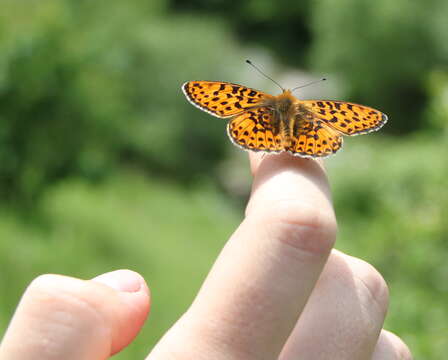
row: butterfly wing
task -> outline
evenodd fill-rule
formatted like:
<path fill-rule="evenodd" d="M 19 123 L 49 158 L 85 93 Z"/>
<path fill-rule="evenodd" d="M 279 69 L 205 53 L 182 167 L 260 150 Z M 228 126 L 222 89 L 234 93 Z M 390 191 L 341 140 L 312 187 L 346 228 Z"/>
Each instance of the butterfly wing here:
<path fill-rule="evenodd" d="M 202 110 L 207 112 L 217 117 L 224 118 L 236 115 L 242 113 L 247 109 L 262 104 L 265 99 L 272 98 L 271 95 L 246 87 L 239 85 L 225 82 L 205 81 L 190 81 L 183 84 L 182 89 L 188 100 L 194 105 Z"/>
<path fill-rule="evenodd" d="M 268 152 L 272 153 L 289 152 L 297 156 L 313 158 L 324 157 L 333 154 L 341 148 L 342 144 L 342 137 L 334 130 L 326 126 L 320 119 L 312 122 L 304 122 L 299 126 L 294 129 L 292 134 L 285 134 L 286 129 L 277 130 L 272 126 L 273 122 L 273 111 L 266 107 L 259 107 L 245 112 L 233 118 L 228 125 L 228 134 L 233 143 L 239 147 L 247 150 Z"/>
<path fill-rule="evenodd" d="M 290 144 L 287 150 L 294 154 L 302 157 L 315 158 L 322 158 L 334 154 L 342 147 L 343 141 L 342 136 L 337 131 L 327 126 L 322 120 L 314 120 L 316 121 L 303 122 L 298 128 L 294 129 L 294 132 L 291 136 Z"/>
<path fill-rule="evenodd" d="M 275 132 L 271 125 L 272 123 L 272 110 L 265 107 L 260 107 L 255 109 L 249 110 L 233 118 L 228 124 L 227 128 L 229 137 L 235 145 L 244 149 L 256 151 L 275 152 L 279 152 L 284 150 L 282 136 L 277 132 Z"/>
<path fill-rule="evenodd" d="M 327 126 L 338 131 L 339 133 L 352 136 L 376 131 L 382 127 L 387 121 L 387 116 L 378 110 L 365 106 L 357 104 L 339 101 L 317 100 L 305 100 L 299 102 L 302 104 L 313 112 L 317 118 L 322 120 Z"/>

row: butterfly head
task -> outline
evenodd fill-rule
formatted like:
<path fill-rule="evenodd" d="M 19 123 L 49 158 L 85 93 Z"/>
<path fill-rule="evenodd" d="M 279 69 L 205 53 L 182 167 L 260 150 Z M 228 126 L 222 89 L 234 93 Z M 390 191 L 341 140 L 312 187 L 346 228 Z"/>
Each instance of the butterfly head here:
<path fill-rule="evenodd" d="M 296 101 L 297 101 L 295 97 L 292 95 L 290 90 L 284 90 L 283 93 L 278 96 L 277 97 L 275 103 L 275 110 L 280 113 L 287 113 L 291 108 Z"/>

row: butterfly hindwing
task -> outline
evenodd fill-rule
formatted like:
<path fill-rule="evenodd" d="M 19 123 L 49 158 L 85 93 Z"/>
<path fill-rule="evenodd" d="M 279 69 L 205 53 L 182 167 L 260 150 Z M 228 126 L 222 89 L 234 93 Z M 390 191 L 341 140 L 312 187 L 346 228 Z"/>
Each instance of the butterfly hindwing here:
<path fill-rule="evenodd" d="M 242 148 L 254 151 L 262 151 L 270 153 L 289 152 L 295 155 L 312 158 L 328 156 L 338 151 L 342 145 L 342 137 L 334 130 L 328 127 L 320 120 L 301 123 L 292 133 L 287 133 L 285 128 L 278 130 L 273 125 L 273 111 L 265 107 L 259 108 L 247 111 L 233 118 L 228 125 L 228 133 L 233 143 Z"/>
<path fill-rule="evenodd" d="M 234 117 L 228 124 L 228 135 L 234 144 L 245 149 L 256 151 L 279 152 L 283 150 L 282 138 L 280 134 L 275 132 L 272 126 L 272 110 L 265 107 L 260 107 L 255 109 L 246 111 L 239 115 Z"/>
<path fill-rule="evenodd" d="M 295 155 L 312 158 L 325 157 L 334 154 L 342 147 L 343 141 L 342 137 L 334 130 L 326 126 L 322 121 L 318 120 L 317 121 L 305 122 L 299 127 L 291 137 L 291 142 L 289 151 Z"/>
<path fill-rule="evenodd" d="M 345 135 L 357 135 L 379 130 L 387 121 L 387 116 L 379 111 L 370 107 L 357 104 L 339 101 L 319 100 L 305 100 L 300 102 L 312 111 L 316 116 L 316 117 L 322 120 L 330 127 Z"/>
<path fill-rule="evenodd" d="M 273 97 L 268 94 L 243 86 L 226 82 L 206 81 L 188 81 L 182 87 L 183 91 L 190 102 L 201 109 L 217 117 L 224 118 L 236 115 L 242 113 L 247 109 L 261 104 L 266 99 Z"/>

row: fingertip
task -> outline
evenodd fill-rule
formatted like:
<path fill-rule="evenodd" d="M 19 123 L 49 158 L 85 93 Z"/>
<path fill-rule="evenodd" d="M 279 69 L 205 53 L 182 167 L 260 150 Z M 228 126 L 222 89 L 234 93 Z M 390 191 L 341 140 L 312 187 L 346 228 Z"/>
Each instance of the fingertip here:
<path fill-rule="evenodd" d="M 260 152 L 254 152 L 250 151 L 248 154 L 250 164 L 250 168 L 252 176 L 255 176 L 259 167 L 260 164 L 265 156 L 270 156 Z"/>
<path fill-rule="evenodd" d="M 24 358 L 31 353 L 44 354 L 50 349 L 54 353 L 52 358 L 72 359 L 75 353 L 84 358 L 105 358 L 120 351 L 132 341 L 141 329 L 148 315 L 150 304 L 149 291 L 142 277 L 131 270 L 120 270 L 98 276 L 93 280 L 83 280 L 54 274 L 42 275 L 31 282 L 23 296 L 5 336 L 1 354 L 9 354 L 4 358 Z M 52 344 L 51 349 L 44 344 Z"/>
<path fill-rule="evenodd" d="M 117 294 L 123 305 L 127 304 L 127 309 L 123 308 L 121 312 L 117 312 L 117 332 L 112 343 L 111 349 L 113 354 L 118 352 L 129 344 L 138 333 L 149 315 L 150 309 L 150 291 L 143 277 L 138 273 L 134 271 L 126 269 L 122 269 L 102 274 L 92 279 L 91 281 L 102 284 L 118 292 Z"/>
<path fill-rule="evenodd" d="M 121 269 L 99 275 L 92 279 L 92 281 L 98 282 L 108 286 L 118 291 L 125 292 L 137 292 L 142 289 L 147 291 L 148 288 L 144 279 L 140 274 L 131 270 L 125 269 Z"/>
<path fill-rule="evenodd" d="M 413 358 L 412 354 L 409 348 L 403 341 L 403 340 L 393 333 L 389 331 L 383 329 L 381 332 L 373 354 L 372 356 L 372 360 L 398 359 L 403 360 L 412 360 Z"/>
<path fill-rule="evenodd" d="M 295 156 L 289 153 L 284 152 L 276 154 L 276 153 L 252 152 L 252 151 L 248 153 L 249 157 L 250 165 L 252 175 L 255 176 L 260 168 L 261 163 L 265 160 L 268 162 L 275 161 L 279 161 L 285 164 L 290 163 L 299 166 L 304 164 L 309 165 L 313 165 L 317 164 L 321 170 L 325 173 L 324 159 L 318 158 L 312 159 L 308 158 L 304 158 L 299 156 Z"/>
<path fill-rule="evenodd" d="M 308 159 L 295 156 L 285 153 L 280 154 L 266 155 L 262 158 L 257 154 L 251 156 L 251 166 L 254 171 L 254 178 L 250 200 L 246 208 L 246 215 L 250 213 L 254 208 L 270 206 L 274 201 L 289 199 L 295 200 L 303 204 L 307 204 L 328 213 L 332 213 L 332 205 L 331 194 L 329 185 L 325 170 L 322 163 L 312 159 Z"/>

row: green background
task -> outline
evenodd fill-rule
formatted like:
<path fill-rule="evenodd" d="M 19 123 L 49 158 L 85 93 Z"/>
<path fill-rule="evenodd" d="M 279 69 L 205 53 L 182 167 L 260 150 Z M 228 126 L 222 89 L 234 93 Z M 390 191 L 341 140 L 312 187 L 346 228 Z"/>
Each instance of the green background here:
<path fill-rule="evenodd" d="M 0 16 L 0 328 L 3 333 L 24 288 L 40 273 L 60 273 L 85 279 L 116 268 L 131 268 L 143 274 L 153 291 L 153 307 L 149 322 L 135 342 L 116 359 L 142 359 L 165 330 L 186 310 L 223 244 L 241 220 L 251 184 L 245 153 L 234 148 L 226 138 L 224 122 L 199 111 L 186 102 L 179 85 L 188 80 L 219 80 L 235 82 L 276 94 L 276 87 L 243 63 L 247 57 L 288 88 L 325 76 L 329 81 L 298 91 L 300 98 L 332 98 L 357 102 L 376 107 L 388 114 L 390 121 L 379 133 L 347 140 L 342 151 L 326 161 L 340 227 L 337 248 L 371 263 L 381 272 L 390 286 L 391 298 L 386 327 L 400 335 L 409 345 L 416 358 L 444 359 L 448 345 L 448 192 L 446 188 L 448 173 L 448 2 L 442 0 L 419 2 L 379 0 L 374 2 L 364 0 L 270 1 L 174 0 L 132 1 L 48 0 L 32 1 L 2 0 Z"/>

